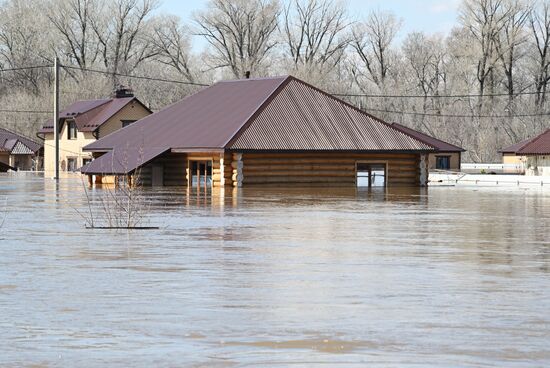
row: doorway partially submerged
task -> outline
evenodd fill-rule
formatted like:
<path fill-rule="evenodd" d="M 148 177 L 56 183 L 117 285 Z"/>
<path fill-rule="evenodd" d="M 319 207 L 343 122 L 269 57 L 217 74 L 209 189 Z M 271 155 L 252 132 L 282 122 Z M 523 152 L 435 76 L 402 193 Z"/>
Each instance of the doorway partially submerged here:
<path fill-rule="evenodd" d="M 387 183 L 387 163 L 383 162 L 356 162 L 356 183 L 357 187 L 365 187 L 369 188 L 378 187 L 386 187 Z"/>
<path fill-rule="evenodd" d="M 189 160 L 188 163 L 189 170 L 188 187 L 194 187 L 207 188 L 212 186 L 212 172 L 213 160 Z"/>

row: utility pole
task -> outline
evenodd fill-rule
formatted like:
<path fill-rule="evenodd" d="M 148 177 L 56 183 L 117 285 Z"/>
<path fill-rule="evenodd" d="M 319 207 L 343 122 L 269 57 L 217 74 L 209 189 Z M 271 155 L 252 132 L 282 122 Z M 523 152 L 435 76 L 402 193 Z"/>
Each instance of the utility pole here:
<path fill-rule="evenodd" d="M 59 119 L 59 60 L 56 55 L 54 65 L 54 114 L 53 118 L 54 126 L 55 154 L 55 180 L 59 182 Z"/>

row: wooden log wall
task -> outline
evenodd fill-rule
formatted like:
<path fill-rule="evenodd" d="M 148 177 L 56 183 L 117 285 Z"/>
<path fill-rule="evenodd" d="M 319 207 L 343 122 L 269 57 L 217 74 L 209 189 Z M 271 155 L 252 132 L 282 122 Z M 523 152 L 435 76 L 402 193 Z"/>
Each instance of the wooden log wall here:
<path fill-rule="evenodd" d="M 152 186 L 152 167 L 158 165 L 163 166 L 163 178 L 164 186 L 186 186 L 187 184 L 186 176 L 187 158 L 185 154 L 171 153 L 166 153 L 141 168 L 140 176 L 142 185 L 147 186 Z"/>
<path fill-rule="evenodd" d="M 294 153 L 290 154 L 278 153 L 242 153 L 242 186 L 259 185 L 272 185 L 335 186 L 356 186 L 356 162 L 374 162 L 387 163 L 387 186 L 420 186 L 420 154 L 401 154 L 397 153 L 383 154 L 341 153 Z M 233 184 L 236 185 L 235 181 L 237 170 L 237 154 L 233 154 Z"/>

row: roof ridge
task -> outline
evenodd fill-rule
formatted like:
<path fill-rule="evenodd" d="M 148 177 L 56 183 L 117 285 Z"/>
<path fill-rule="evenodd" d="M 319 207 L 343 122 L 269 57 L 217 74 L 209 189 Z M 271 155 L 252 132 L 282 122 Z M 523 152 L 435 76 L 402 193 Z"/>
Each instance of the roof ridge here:
<path fill-rule="evenodd" d="M 283 75 L 267 77 L 244 78 L 237 79 L 221 80 L 215 83 L 215 84 L 220 83 L 230 83 L 239 82 L 254 81 L 271 80 L 282 79 L 286 79 L 292 75 L 286 74 L 288 75 Z"/>
<path fill-rule="evenodd" d="M 281 81 L 273 91 L 260 104 L 244 122 L 241 126 L 222 146 L 226 148 L 235 142 L 242 134 L 252 123 L 255 117 L 261 113 L 269 104 L 282 90 L 292 79 L 297 79 L 290 75 L 288 75 L 281 80 Z M 272 78 L 274 80 L 278 78 Z"/>

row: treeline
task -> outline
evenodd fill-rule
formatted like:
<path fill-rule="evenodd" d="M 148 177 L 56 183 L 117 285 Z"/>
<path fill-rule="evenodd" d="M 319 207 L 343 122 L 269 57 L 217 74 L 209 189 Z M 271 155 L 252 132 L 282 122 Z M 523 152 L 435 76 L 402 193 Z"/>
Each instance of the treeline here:
<path fill-rule="evenodd" d="M 77 99 L 105 97 L 119 84 L 130 85 L 141 100 L 157 110 L 219 79 L 242 78 L 248 70 L 254 76 L 292 74 L 341 97 L 386 120 L 400 122 L 469 149 L 466 159 L 478 162 L 498 160 L 498 148 L 533 135 L 550 126 L 547 90 L 550 79 L 550 0 L 464 0 L 460 6 L 458 22 L 448 35 L 419 32 L 402 34 L 402 20 L 393 13 L 376 10 L 359 19 L 342 3 L 329 0 L 211 0 L 193 15 L 193 21 L 185 23 L 178 16 L 158 13 L 157 0 L 3 0 L 0 8 L 0 125 L 32 136 L 48 115 L 42 112 L 51 109 L 52 60 L 57 56 L 64 66 L 62 76 L 62 106 Z M 207 47 L 197 53 L 191 44 L 193 36 L 202 38 Z M 128 75 L 148 77 L 153 79 L 135 79 Z"/>

